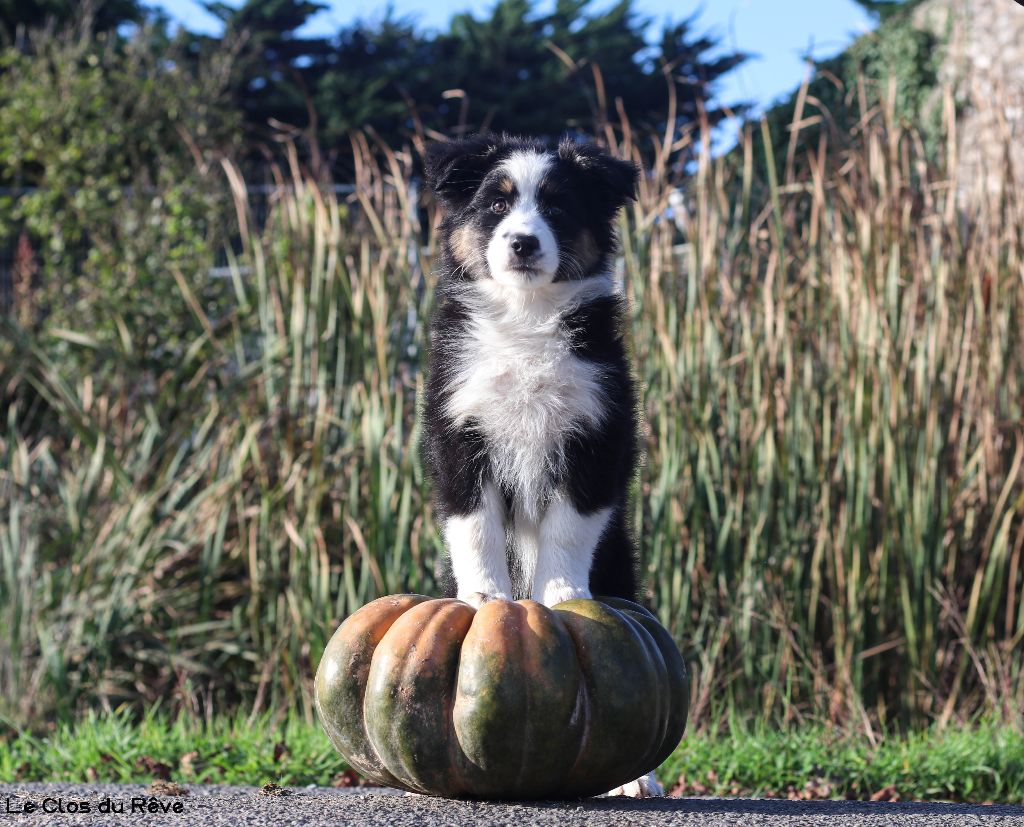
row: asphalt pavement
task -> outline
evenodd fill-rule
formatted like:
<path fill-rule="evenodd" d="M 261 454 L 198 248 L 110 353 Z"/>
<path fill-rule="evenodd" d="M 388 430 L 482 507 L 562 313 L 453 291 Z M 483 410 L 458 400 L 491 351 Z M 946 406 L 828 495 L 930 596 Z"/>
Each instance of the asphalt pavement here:
<path fill-rule="evenodd" d="M 799 801 L 737 799 L 662 798 L 641 800 L 615 798 L 562 802 L 530 802 L 512 803 L 457 801 L 404 794 L 377 788 L 334 789 L 300 788 L 263 790 L 249 787 L 186 786 L 187 795 L 150 795 L 146 786 L 92 784 L 88 785 L 27 783 L 0 785 L 0 825 L 90 825 L 130 825 L 153 827 L 199 824 L 214 827 L 235 827 L 375 825 L 401 827 L 433 827 L 443 825 L 481 825 L 485 827 L 516 827 L 534 825 L 603 827 L 607 825 L 674 825 L 784 827 L 810 826 L 841 827 L 947 825 L 1024 826 L 1024 807 L 891 802 Z"/>

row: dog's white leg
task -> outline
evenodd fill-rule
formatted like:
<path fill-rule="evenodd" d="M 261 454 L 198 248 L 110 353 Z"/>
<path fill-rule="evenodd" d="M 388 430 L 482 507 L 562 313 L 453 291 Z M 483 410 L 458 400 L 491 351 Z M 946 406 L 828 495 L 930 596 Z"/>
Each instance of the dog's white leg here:
<path fill-rule="evenodd" d="M 514 512 L 513 541 L 518 568 L 517 577 L 517 592 L 526 594 L 533 598 L 532 589 L 537 563 L 539 547 L 539 523 L 528 514 L 524 508 L 520 507 Z"/>
<path fill-rule="evenodd" d="M 512 599 L 512 589 L 506 557 L 505 506 L 499 491 L 492 482 L 486 482 L 483 488 L 480 505 L 477 510 L 466 516 L 447 517 L 444 524 L 444 534 L 450 556 L 459 599 L 478 607 L 491 598 Z"/>
<path fill-rule="evenodd" d="M 541 520 L 539 535 L 539 545 L 532 590 L 533 598 L 549 607 L 570 599 L 590 598 L 589 577 L 594 550 L 611 514 L 611 507 L 600 509 L 588 515 L 581 515 L 564 494 L 556 493 Z"/>

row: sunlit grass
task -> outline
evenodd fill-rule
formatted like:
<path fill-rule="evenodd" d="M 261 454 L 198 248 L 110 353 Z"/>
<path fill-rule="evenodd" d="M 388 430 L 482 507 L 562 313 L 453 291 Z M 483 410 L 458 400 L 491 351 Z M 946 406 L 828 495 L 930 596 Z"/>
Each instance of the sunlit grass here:
<path fill-rule="evenodd" d="M 675 784 L 677 795 L 731 795 L 809 799 L 824 798 L 935 800 L 1014 803 L 1024 801 L 1024 738 L 1019 731 L 985 722 L 978 726 L 916 731 L 903 736 L 881 735 L 872 740 L 863 734 L 843 734 L 817 724 L 782 731 L 766 727 L 732 729 L 717 736 L 699 735 L 687 738 L 657 773 L 668 788 Z"/>

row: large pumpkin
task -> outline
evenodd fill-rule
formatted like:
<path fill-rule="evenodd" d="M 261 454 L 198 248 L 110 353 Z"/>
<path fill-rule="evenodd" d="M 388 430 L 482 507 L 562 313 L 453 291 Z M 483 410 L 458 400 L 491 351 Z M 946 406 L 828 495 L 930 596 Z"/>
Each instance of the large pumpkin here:
<path fill-rule="evenodd" d="M 478 610 L 459 600 L 400 595 L 378 599 L 355 612 L 340 626 L 328 644 L 316 675 L 314 700 L 329 739 L 354 769 L 373 780 L 409 791 L 453 797 L 524 799 L 597 795 L 641 776 L 659 765 L 681 740 L 686 720 L 689 690 L 684 664 L 670 635 L 646 609 L 623 599 L 573 600 L 549 609 L 534 601 L 491 600 Z"/>

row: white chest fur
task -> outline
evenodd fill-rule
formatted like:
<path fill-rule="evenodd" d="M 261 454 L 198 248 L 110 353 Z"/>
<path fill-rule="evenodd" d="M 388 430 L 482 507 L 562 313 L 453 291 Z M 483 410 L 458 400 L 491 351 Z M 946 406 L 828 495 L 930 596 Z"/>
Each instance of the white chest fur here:
<path fill-rule="evenodd" d="M 567 310 L 582 300 L 611 288 L 603 279 L 598 283 L 557 283 L 534 290 L 507 288 L 490 281 L 477 286 L 471 298 L 470 325 L 458 344 L 459 360 L 449 388 L 448 413 L 459 426 L 472 421 L 485 438 L 493 475 L 503 487 L 516 493 L 517 507 L 536 519 L 564 457 L 565 438 L 575 430 L 595 426 L 603 419 L 604 405 L 600 366 L 575 356 L 559 321 Z"/>

